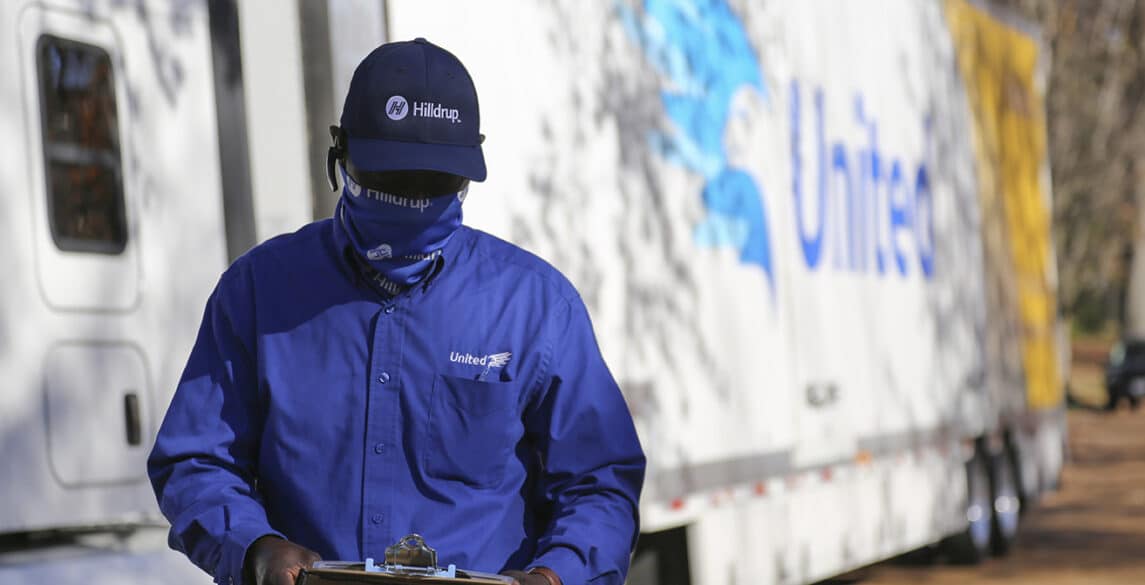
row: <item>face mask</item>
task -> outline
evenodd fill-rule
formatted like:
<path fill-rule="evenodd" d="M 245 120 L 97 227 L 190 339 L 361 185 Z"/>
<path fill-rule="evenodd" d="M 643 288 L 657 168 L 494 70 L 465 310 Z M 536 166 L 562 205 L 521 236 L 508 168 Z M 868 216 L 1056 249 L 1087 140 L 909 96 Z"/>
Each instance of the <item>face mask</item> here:
<path fill-rule="evenodd" d="M 427 275 L 451 237 L 462 223 L 462 205 L 466 192 L 424 199 L 408 198 L 365 188 L 359 184 L 342 169 L 343 189 L 335 214 L 336 220 L 341 221 L 347 235 L 359 256 L 379 274 L 373 280 L 388 293 L 395 294 L 416 283 Z"/>

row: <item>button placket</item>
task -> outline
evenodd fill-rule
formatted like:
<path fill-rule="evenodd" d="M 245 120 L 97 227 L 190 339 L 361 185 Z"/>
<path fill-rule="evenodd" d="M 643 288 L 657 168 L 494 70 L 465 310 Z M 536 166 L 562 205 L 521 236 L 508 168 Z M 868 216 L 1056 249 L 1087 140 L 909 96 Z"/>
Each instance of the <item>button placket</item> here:
<path fill-rule="evenodd" d="M 362 504 L 363 544 L 366 551 L 382 551 L 392 541 L 387 523 L 390 502 L 386 496 L 392 489 L 394 449 L 386 448 L 394 435 L 394 426 L 401 423 L 394 414 L 400 355 L 401 331 L 400 320 L 380 317 L 394 313 L 394 301 L 381 308 L 381 314 L 374 322 L 372 356 L 373 382 L 369 388 L 369 402 L 365 448 L 375 456 L 366 462 L 364 473 L 368 487 Z"/>
<path fill-rule="evenodd" d="M 395 503 L 394 499 L 396 478 L 401 475 L 398 470 L 405 462 L 401 441 L 403 423 L 401 403 L 401 396 L 405 389 L 402 383 L 402 369 L 405 365 L 404 358 L 408 316 L 409 296 L 396 298 L 388 307 L 387 328 L 390 332 L 390 349 L 388 357 L 391 361 L 388 371 L 393 377 L 386 387 L 386 397 L 385 402 L 389 407 L 386 413 L 387 424 L 374 449 L 379 453 L 377 457 L 385 474 L 383 488 L 378 495 L 380 500 L 375 512 L 383 517 L 380 534 L 389 543 L 404 534 L 402 526 L 396 525 L 403 521 L 400 513 L 395 513 Z"/>

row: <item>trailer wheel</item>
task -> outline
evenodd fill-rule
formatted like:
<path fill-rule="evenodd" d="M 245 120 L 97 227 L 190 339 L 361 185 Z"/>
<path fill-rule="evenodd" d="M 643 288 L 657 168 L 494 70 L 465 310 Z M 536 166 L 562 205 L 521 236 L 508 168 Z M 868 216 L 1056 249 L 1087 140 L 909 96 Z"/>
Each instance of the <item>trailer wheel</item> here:
<path fill-rule="evenodd" d="M 963 531 L 944 540 L 941 547 L 950 561 L 954 563 L 970 565 L 979 563 L 989 555 L 991 548 L 991 539 L 993 511 L 990 481 L 990 472 L 986 459 L 978 449 L 975 454 L 966 464 L 967 487 L 966 510 L 967 525 Z"/>
<path fill-rule="evenodd" d="M 1017 536 L 1019 526 L 1021 507 L 1012 448 L 1007 446 L 997 454 L 989 457 L 990 465 L 990 479 L 993 508 L 991 527 L 991 552 L 996 556 L 1004 556 L 1009 552 Z"/>

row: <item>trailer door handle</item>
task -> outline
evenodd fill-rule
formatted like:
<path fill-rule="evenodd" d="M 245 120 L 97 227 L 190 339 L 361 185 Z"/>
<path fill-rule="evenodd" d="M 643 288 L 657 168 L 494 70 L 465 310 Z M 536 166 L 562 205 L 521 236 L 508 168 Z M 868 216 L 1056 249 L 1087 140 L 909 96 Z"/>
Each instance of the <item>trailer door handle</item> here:
<path fill-rule="evenodd" d="M 126 439 L 128 444 L 132 446 L 140 445 L 142 441 L 142 435 L 138 396 L 134 391 L 130 391 L 124 395 L 124 408 L 126 431 Z"/>

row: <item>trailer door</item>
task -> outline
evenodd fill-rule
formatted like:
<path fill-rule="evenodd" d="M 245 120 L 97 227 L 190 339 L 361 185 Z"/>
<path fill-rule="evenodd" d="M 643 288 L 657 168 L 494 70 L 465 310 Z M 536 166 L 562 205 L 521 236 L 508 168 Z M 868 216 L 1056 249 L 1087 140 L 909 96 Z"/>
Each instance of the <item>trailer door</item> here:
<path fill-rule="evenodd" d="M 25 9 L 19 21 L 24 101 L 29 126 L 28 139 L 31 218 L 36 281 L 44 307 L 51 316 L 43 331 L 48 346 L 43 355 L 42 373 L 49 462 L 56 481 L 67 487 L 141 480 L 145 469 L 144 431 L 151 428 L 151 387 L 143 352 L 116 332 L 138 310 L 141 298 L 141 271 L 134 187 L 129 179 L 126 138 L 130 115 L 122 65 L 124 56 L 114 24 L 96 16 L 53 10 L 34 4 Z"/>

